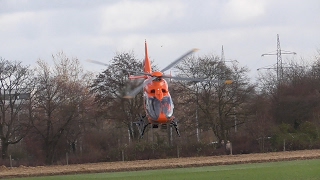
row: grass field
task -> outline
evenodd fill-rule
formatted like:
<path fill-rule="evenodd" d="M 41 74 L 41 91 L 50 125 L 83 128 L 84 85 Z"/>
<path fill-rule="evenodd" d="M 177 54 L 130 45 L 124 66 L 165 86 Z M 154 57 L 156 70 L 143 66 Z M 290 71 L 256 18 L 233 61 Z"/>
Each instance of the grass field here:
<path fill-rule="evenodd" d="M 63 180 L 68 180 L 75 179 L 79 180 L 96 179 L 123 179 L 138 180 L 149 179 L 156 180 L 185 179 L 183 180 L 192 179 L 235 179 L 239 180 L 262 179 L 268 179 L 272 180 L 276 179 L 287 180 L 309 179 L 316 180 L 320 179 L 320 159 L 316 159 L 312 160 L 303 160 L 276 162 L 264 163 L 244 164 L 220 166 L 197 167 L 193 168 L 180 168 L 174 169 L 152 170 L 125 172 L 104 173 L 86 174 L 55 176 L 36 177 L 26 178 L 15 178 L 18 180 Z"/>

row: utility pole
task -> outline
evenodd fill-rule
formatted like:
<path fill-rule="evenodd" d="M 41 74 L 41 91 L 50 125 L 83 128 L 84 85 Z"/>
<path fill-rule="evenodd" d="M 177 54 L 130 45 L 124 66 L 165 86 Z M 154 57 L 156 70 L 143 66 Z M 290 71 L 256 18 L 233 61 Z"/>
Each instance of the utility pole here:
<path fill-rule="evenodd" d="M 200 142 L 200 136 L 199 121 L 198 117 L 199 115 L 199 96 L 198 98 L 199 94 L 198 96 L 199 92 L 199 90 L 198 83 L 200 82 L 196 82 L 195 84 L 196 88 L 196 132 L 197 142 Z M 199 78 L 199 60 L 197 60 L 197 65 L 195 71 L 196 69 L 196 78 Z"/>
<path fill-rule="evenodd" d="M 279 85 L 283 79 L 283 69 L 282 54 L 292 54 L 296 55 L 296 53 L 294 52 L 282 50 L 281 49 L 279 35 L 278 33 L 277 35 L 277 49 L 276 53 L 268 53 L 260 55 L 262 56 L 262 57 L 266 55 L 276 55 L 277 57 L 276 69 L 277 77 L 277 81 Z"/>
<path fill-rule="evenodd" d="M 226 63 L 227 62 L 239 62 L 236 60 L 226 61 L 224 53 L 224 49 L 222 44 L 221 56 L 221 60 L 220 58 L 221 64 L 222 62 L 225 67 Z M 233 105 L 234 117 L 234 131 L 237 132 L 237 122 L 236 109 L 235 105 Z M 225 75 L 224 71 L 220 80 L 219 78 L 219 84 L 220 82 L 220 81 L 225 79 L 226 78 Z M 234 99 L 233 102 L 234 104 Z"/>
<path fill-rule="evenodd" d="M 200 81 L 196 81 L 195 80 L 194 85 L 196 88 L 196 104 L 195 115 L 196 131 L 196 136 L 197 142 L 200 142 L 200 135 L 199 118 L 199 88 L 198 83 L 200 83 Z M 190 67 L 190 69 L 184 69 L 192 73 L 193 78 L 199 78 L 199 73 L 200 69 L 199 60 L 197 59 L 193 67 Z"/>
<path fill-rule="evenodd" d="M 200 134 L 199 127 L 198 112 L 198 108 L 199 104 L 198 106 L 199 100 L 198 95 L 199 91 L 198 93 L 199 89 L 197 83 L 195 84 L 196 86 L 196 104 L 197 102 L 196 107 L 196 130 L 197 142 L 200 142 Z"/>

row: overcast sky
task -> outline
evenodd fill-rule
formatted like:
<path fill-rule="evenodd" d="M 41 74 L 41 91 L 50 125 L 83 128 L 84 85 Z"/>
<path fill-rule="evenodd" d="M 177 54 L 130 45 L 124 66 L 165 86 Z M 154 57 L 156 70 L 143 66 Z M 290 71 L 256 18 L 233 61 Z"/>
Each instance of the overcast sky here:
<path fill-rule="evenodd" d="M 87 71 L 101 72 L 104 67 L 86 62 L 87 59 L 99 60 L 107 63 L 115 56 L 116 52 L 129 52 L 133 51 L 137 58 L 144 59 L 144 40 L 148 42 L 150 58 L 161 68 L 165 66 L 192 48 L 201 49 L 194 55 L 199 56 L 213 54 L 220 56 L 223 44 L 225 59 L 236 59 L 241 66 L 247 66 L 251 71 L 250 76 L 254 80 L 258 68 L 268 66 L 276 63 L 276 56 L 260 57 L 264 53 L 275 52 L 277 48 L 277 34 L 280 35 L 281 49 L 296 52 L 297 56 L 289 55 L 282 55 L 283 60 L 295 58 L 298 62 L 301 58 L 310 60 L 314 60 L 320 47 L 320 0 L 314 0 L 130 0 L 5 0 L 0 0 L 0 57 L 10 60 L 22 61 L 26 65 L 35 66 L 37 60 L 41 59 L 51 62 L 51 55 L 63 51 L 69 57 L 77 57 Z"/>

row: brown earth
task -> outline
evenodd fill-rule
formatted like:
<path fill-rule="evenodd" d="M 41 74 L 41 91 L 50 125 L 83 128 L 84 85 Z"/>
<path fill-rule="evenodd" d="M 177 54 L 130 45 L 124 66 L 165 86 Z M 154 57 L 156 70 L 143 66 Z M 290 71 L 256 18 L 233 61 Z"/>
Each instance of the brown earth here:
<path fill-rule="evenodd" d="M 71 174 L 88 173 L 109 172 L 126 171 L 145 170 L 156 169 L 163 169 L 183 167 L 194 167 L 207 166 L 224 165 L 235 164 L 254 163 L 265 162 L 284 161 L 293 160 L 316 159 L 320 159 L 320 150 L 304 150 L 300 151 L 277 152 L 269 153 L 260 153 L 254 154 L 234 155 L 214 156 L 202 157 L 178 158 L 167 159 L 147 160 L 120 162 L 90 163 L 92 164 L 61 165 L 49 166 L 27 167 L 23 166 L 10 168 L 4 166 L 0 166 L 0 178 L 25 177 L 39 176 L 54 175 Z"/>

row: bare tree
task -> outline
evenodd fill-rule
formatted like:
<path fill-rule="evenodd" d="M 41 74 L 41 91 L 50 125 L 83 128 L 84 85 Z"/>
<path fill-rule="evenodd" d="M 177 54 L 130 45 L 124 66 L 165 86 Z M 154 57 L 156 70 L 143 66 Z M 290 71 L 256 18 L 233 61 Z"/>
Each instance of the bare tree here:
<path fill-rule="evenodd" d="M 32 124 L 35 131 L 43 140 L 43 149 L 45 153 L 46 164 L 52 164 L 55 160 L 56 151 L 57 146 L 64 136 L 67 138 L 65 142 L 69 140 L 69 143 L 74 143 L 81 132 L 81 123 L 86 119 L 85 115 L 90 107 L 91 107 L 90 100 L 93 100 L 90 95 L 88 88 L 88 74 L 84 73 L 77 58 L 67 58 L 64 53 L 59 53 L 53 56 L 54 68 L 52 68 L 45 62 L 41 60 L 37 61 L 38 66 L 36 70 L 36 76 L 37 84 L 33 99 L 33 113 Z"/>
<path fill-rule="evenodd" d="M 107 69 L 98 75 L 91 87 L 92 91 L 96 96 L 96 101 L 99 105 L 100 109 L 105 112 L 104 114 L 105 119 L 116 120 L 112 122 L 121 122 L 126 128 L 129 133 L 129 138 L 134 140 L 135 136 L 135 132 L 133 126 L 133 122 L 137 121 L 142 110 L 142 96 L 140 92 L 133 100 L 128 100 L 123 98 L 130 89 L 138 85 L 139 82 L 135 81 L 128 81 L 128 73 L 124 69 L 136 71 L 141 71 L 142 67 L 142 63 L 137 60 L 132 53 L 118 53 L 112 60 L 110 65 L 107 68 Z"/>
<path fill-rule="evenodd" d="M 28 68 L 21 65 L 21 62 L 17 62 L 9 61 L 4 59 L 0 59 L 0 109 L 1 113 L 0 120 L 0 134 L 2 154 L 2 159 L 7 158 L 8 156 L 8 146 L 11 144 L 15 144 L 19 142 L 24 138 L 28 131 L 30 123 L 29 122 L 27 105 L 29 102 L 29 96 L 33 86 L 30 76 L 30 71 Z"/>
<path fill-rule="evenodd" d="M 279 131 L 274 134 L 275 139 L 273 141 L 281 144 L 282 147 L 284 139 L 289 137 L 292 143 L 296 140 L 296 144 L 300 140 L 299 145 L 304 146 L 300 143 L 304 141 L 302 137 L 308 137 L 310 143 L 313 138 L 305 132 L 303 130 L 306 124 L 312 124 L 313 127 L 317 129 L 319 125 L 319 101 L 320 95 L 319 91 L 320 87 L 319 83 L 319 61 L 316 61 L 310 65 L 302 60 L 299 62 L 289 62 L 287 66 L 283 71 L 283 77 L 280 82 L 276 77 L 275 72 L 270 71 L 261 75 L 259 83 L 261 88 L 260 95 L 264 97 L 264 108 L 259 110 L 257 114 L 257 121 L 261 120 L 259 117 L 269 121 L 274 121 L 274 129 L 279 129 Z M 260 133 L 264 132 L 263 127 L 259 128 Z M 277 142 L 277 137 L 279 141 Z"/>
<path fill-rule="evenodd" d="M 261 152 L 266 152 L 267 148 L 268 148 L 267 143 L 270 138 L 271 137 L 274 125 L 274 118 L 271 111 L 271 102 L 269 97 L 264 94 L 253 94 L 252 102 L 249 107 L 252 112 L 253 116 L 246 121 L 246 128 L 245 130 L 248 135 L 254 140 L 258 142 L 259 146 Z"/>
<path fill-rule="evenodd" d="M 236 127 L 244 122 L 248 114 L 245 110 L 244 106 L 249 102 L 249 95 L 254 91 L 254 86 L 250 84 L 249 80 L 246 74 L 248 72 L 247 68 L 239 67 L 235 62 L 231 67 L 226 66 L 225 62 L 220 61 L 219 57 L 213 56 L 206 56 L 197 58 L 193 57 L 189 58 L 177 67 L 181 74 L 189 77 L 204 78 L 207 80 L 195 84 L 185 83 L 185 88 L 189 95 L 184 98 L 184 100 L 196 102 L 199 109 L 198 115 L 200 128 L 205 129 L 210 128 L 218 139 L 226 141 L 229 137 L 229 133 L 231 129 Z M 226 80 L 233 80 L 232 84 L 226 84 Z"/>

